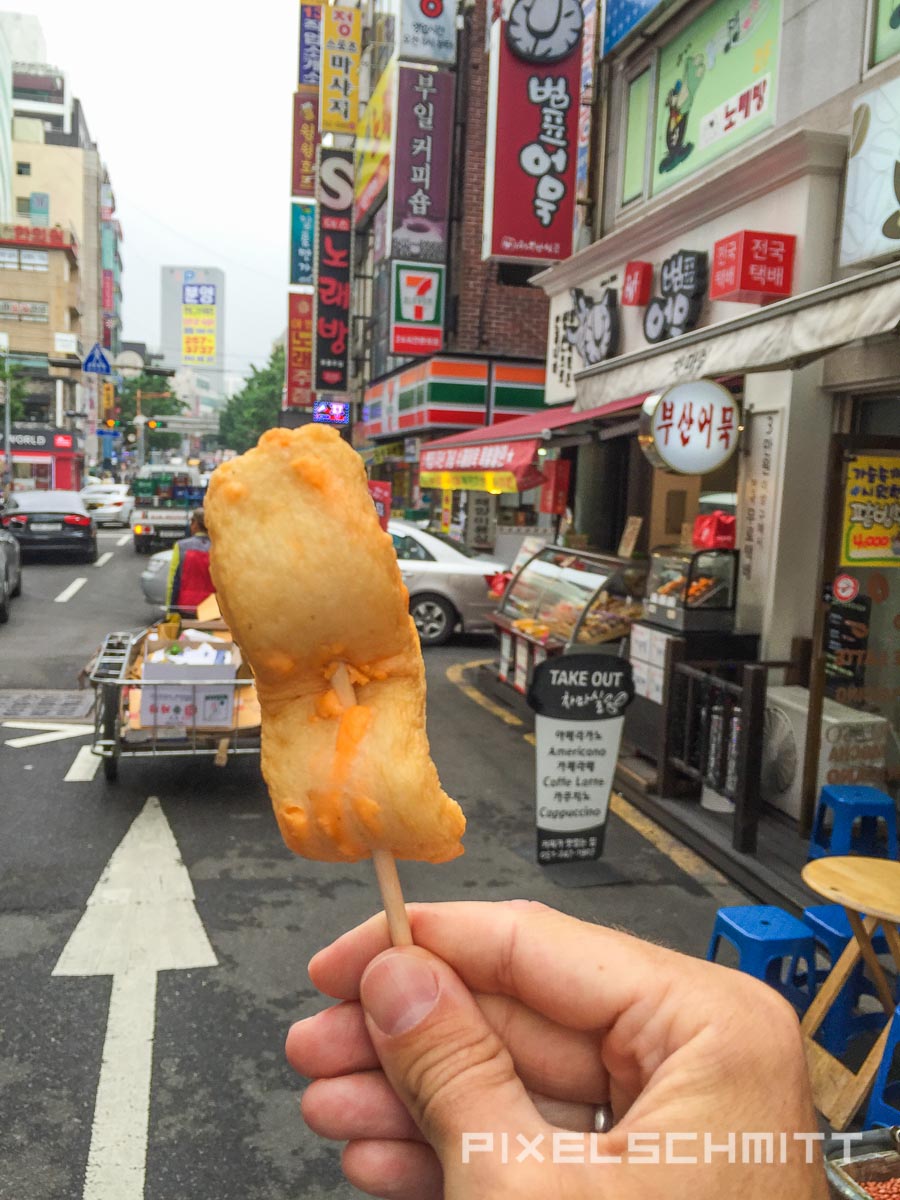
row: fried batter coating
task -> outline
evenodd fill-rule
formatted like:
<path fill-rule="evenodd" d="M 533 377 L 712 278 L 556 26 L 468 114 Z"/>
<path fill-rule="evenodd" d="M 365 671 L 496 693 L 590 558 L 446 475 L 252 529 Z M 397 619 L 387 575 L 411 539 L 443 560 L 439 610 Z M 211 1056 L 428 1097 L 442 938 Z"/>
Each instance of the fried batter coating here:
<path fill-rule="evenodd" d="M 273 428 L 261 437 L 256 448 L 216 468 L 206 496 L 205 513 L 211 540 L 211 570 L 221 611 L 255 676 L 262 708 L 262 768 L 284 840 L 295 853 L 322 861 L 354 861 L 370 857 L 373 848 L 390 850 L 397 858 L 441 862 L 460 855 L 465 819 L 458 805 L 442 789 L 431 757 L 425 728 L 425 672 L 420 647 L 390 536 L 381 529 L 368 491 L 362 459 L 332 428 L 313 424 L 291 431 Z M 347 664 L 357 703 L 345 709 L 330 681 L 341 663 Z"/>

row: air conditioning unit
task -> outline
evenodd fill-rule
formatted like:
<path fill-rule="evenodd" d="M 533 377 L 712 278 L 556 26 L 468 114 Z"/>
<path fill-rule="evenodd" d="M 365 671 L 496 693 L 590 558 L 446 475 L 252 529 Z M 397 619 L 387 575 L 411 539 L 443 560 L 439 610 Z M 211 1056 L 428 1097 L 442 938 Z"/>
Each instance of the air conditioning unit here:
<path fill-rule="evenodd" d="M 860 711 L 825 698 L 820 741 L 816 793 L 825 784 L 862 784 L 884 788 L 886 780 L 886 759 L 890 730 L 889 722 L 879 715 Z M 797 820 L 800 816 L 803 767 L 806 743 L 809 691 L 801 686 L 769 687 L 767 694 L 762 756 L 761 791 L 765 801 Z"/>

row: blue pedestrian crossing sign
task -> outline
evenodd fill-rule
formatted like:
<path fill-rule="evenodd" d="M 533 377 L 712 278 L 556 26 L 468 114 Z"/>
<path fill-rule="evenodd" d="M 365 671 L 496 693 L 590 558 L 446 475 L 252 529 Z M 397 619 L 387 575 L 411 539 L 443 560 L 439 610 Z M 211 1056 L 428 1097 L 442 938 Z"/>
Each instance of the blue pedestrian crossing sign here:
<path fill-rule="evenodd" d="M 95 343 L 93 347 L 83 362 L 82 367 L 83 373 L 90 373 L 107 376 L 112 374 L 111 366 L 109 361 L 98 343 Z"/>

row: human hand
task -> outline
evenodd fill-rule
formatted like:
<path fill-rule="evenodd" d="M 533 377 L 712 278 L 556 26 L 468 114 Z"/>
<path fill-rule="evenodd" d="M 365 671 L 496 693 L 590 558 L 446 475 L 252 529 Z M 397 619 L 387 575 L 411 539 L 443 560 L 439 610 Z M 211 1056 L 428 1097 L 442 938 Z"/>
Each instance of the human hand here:
<path fill-rule="evenodd" d="M 287 1059 L 299 1073 L 314 1078 L 301 1102 L 304 1119 L 319 1135 L 346 1143 L 343 1172 L 360 1190 L 392 1200 L 490 1200 L 678 1198 L 826 1200 L 827 1192 L 817 1147 L 792 1135 L 817 1131 L 796 1016 L 776 991 L 737 972 L 684 956 L 615 931 L 587 924 L 536 903 L 409 905 L 415 948 L 391 949 L 383 913 L 343 936 L 312 959 L 309 976 L 320 990 L 345 1002 L 294 1025 L 287 1036 Z M 742 1136 L 774 1134 L 774 1164 L 756 1163 Z M 590 1135 L 595 1107 L 610 1101 L 616 1122 L 610 1133 Z M 726 1151 L 733 1137 L 736 1162 Z M 598 1155 L 622 1161 L 597 1163 Z"/>

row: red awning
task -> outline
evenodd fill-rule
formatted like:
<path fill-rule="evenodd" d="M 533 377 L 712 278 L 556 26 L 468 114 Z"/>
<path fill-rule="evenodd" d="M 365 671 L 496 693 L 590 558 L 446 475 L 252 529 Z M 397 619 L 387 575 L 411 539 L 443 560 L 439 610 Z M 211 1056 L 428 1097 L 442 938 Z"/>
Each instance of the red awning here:
<path fill-rule="evenodd" d="M 513 441 L 499 440 L 473 445 L 462 433 L 422 447 L 419 464 L 421 472 L 505 472 L 514 475 L 521 492 L 544 483 L 544 477 L 533 462 L 541 440 L 535 437 Z"/>

